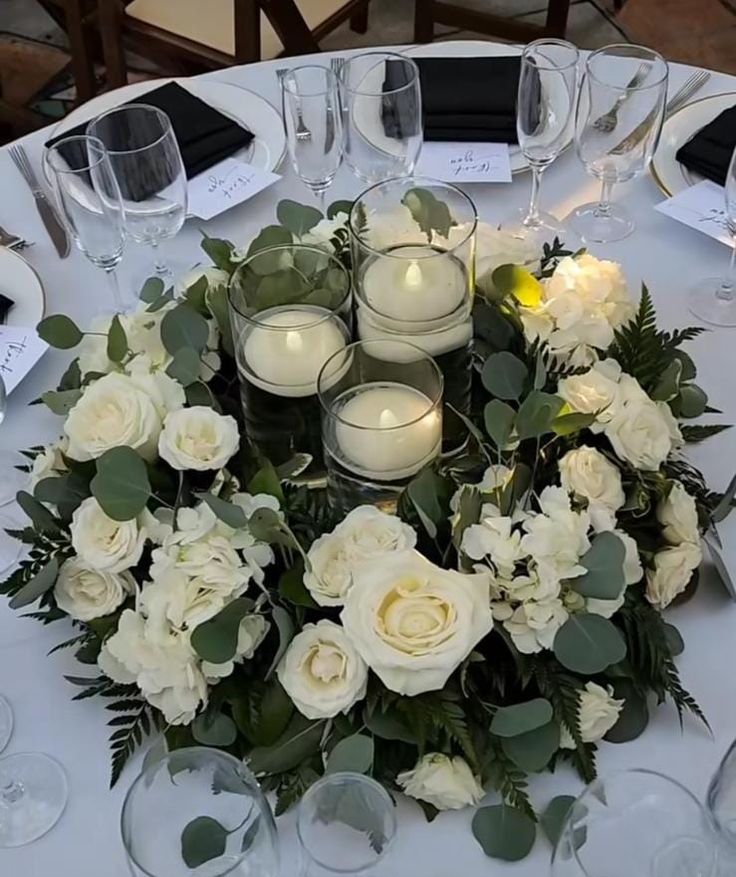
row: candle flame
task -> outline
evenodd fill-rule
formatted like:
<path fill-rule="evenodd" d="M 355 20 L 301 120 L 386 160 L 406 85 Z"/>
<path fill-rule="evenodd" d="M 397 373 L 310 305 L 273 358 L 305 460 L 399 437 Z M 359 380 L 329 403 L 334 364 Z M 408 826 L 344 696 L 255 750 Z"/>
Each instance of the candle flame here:
<path fill-rule="evenodd" d="M 386 408 L 381 411 L 379 418 L 379 428 L 390 428 L 396 426 L 399 422 L 395 414 L 391 409 Z"/>
<path fill-rule="evenodd" d="M 414 289 L 418 288 L 421 284 L 422 280 L 422 272 L 417 260 L 412 260 L 406 271 L 405 278 L 405 283 L 407 287 Z"/>
<path fill-rule="evenodd" d="M 285 343 L 287 350 L 291 353 L 301 353 L 303 348 L 303 340 L 300 332 L 294 331 L 288 331 L 286 334 Z"/>

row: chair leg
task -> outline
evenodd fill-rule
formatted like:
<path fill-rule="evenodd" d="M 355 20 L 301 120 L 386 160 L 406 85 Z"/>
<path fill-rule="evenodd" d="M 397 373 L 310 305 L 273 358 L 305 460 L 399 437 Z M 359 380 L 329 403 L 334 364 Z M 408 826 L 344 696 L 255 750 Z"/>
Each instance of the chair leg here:
<path fill-rule="evenodd" d="M 417 43 L 427 43 L 432 42 L 434 34 L 434 5 L 433 0 L 415 0 L 414 33 L 414 41 Z"/>
<path fill-rule="evenodd" d="M 76 87 L 76 98 L 78 103 L 83 103 L 93 97 L 96 91 L 96 86 L 93 63 L 88 40 L 83 27 L 83 17 L 80 0 L 65 0 L 65 27 L 69 41 L 71 57 L 71 65 Z"/>
<path fill-rule="evenodd" d="M 121 87 L 127 84 L 127 67 L 122 38 L 122 24 L 121 20 L 122 10 L 119 0 L 98 0 L 98 13 L 105 65 L 108 90 Z"/>
<path fill-rule="evenodd" d="M 547 35 L 553 37 L 564 38 L 566 31 L 570 0 L 549 0 L 545 30 Z"/>
<path fill-rule="evenodd" d="M 360 34 L 364 34 L 368 31 L 369 2 L 366 0 L 350 18 L 350 27 L 352 31 Z"/>

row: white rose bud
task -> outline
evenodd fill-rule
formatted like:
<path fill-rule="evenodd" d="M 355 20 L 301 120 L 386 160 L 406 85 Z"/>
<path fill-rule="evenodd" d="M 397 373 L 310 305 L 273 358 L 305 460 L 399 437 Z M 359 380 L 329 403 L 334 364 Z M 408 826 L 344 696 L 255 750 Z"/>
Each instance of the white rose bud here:
<path fill-rule="evenodd" d="M 641 391 L 641 395 L 635 393 L 627 397 L 615 415 L 606 426 L 604 431 L 618 457 L 630 463 L 637 469 L 656 470 L 668 457 L 673 447 L 672 437 L 667 420 L 663 416 L 659 406 Z"/>
<path fill-rule="evenodd" d="M 646 572 L 647 585 L 646 590 L 646 596 L 649 602 L 660 610 L 665 608 L 671 603 L 673 599 L 685 590 L 702 559 L 702 552 L 699 543 L 682 542 L 682 544 L 665 549 L 657 553 L 654 558 L 654 569 Z"/>
<path fill-rule="evenodd" d="M 90 621 L 110 614 L 116 610 L 135 589 L 135 582 L 128 572 L 116 573 L 89 569 L 81 559 L 74 558 L 62 563 L 55 586 L 54 594 L 58 607 L 72 618 L 79 621 Z"/>
<path fill-rule="evenodd" d="M 397 782 L 407 796 L 425 801 L 440 810 L 454 810 L 477 804 L 483 796 L 484 790 L 464 759 L 458 756 L 452 757 L 439 753 L 428 753 L 421 758 L 412 770 L 402 772 L 397 777 Z"/>
<path fill-rule="evenodd" d="M 223 468 L 236 452 L 239 442 L 237 423 L 234 418 L 228 415 L 222 415 L 207 406 L 196 406 L 191 408 L 181 409 L 167 415 L 159 441 L 159 455 L 176 470 L 194 470 L 201 471 Z"/>
<path fill-rule="evenodd" d="M 451 674 L 493 626 L 488 577 L 467 575 L 437 567 L 416 552 L 408 551 L 377 558 L 357 569 L 341 617 L 347 634 L 367 664 L 390 690 L 410 696 L 442 688 Z"/>
<path fill-rule="evenodd" d="M 626 502 L 619 471 L 599 450 L 584 445 L 565 454 L 559 462 L 561 485 L 568 492 L 587 499 L 592 504 L 599 504 L 613 511 L 618 509 Z"/>
<path fill-rule="evenodd" d="M 579 694 L 579 722 L 582 741 L 586 743 L 593 743 L 601 740 L 616 723 L 625 701 L 613 698 L 613 689 L 610 685 L 606 688 L 589 681 Z M 575 744 L 569 729 L 563 725 L 561 729 L 560 747 L 566 749 L 575 749 Z"/>
<path fill-rule="evenodd" d="M 146 538 L 146 531 L 134 520 L 119 522 L 108 517 L 93 496 L 83 501 L 73 514 L 70 528 L 72 545 L 80 559 L 89 567 L 96 570 L 114 573 L 123 571 L 135 565 L 140 559 Z"/>
<path fill-rule="evenodd" d="M 618 383 L 621 373 L 620 365 L 614 360 L 607 359 L 598 362 L 587 372 L 562 379 L 558 386 L 558 393 L 570 406 L 574 412 L 597 415 L 597 421 L 601 423 L 607 422 L 612 416 L 618 392 Z"/>
<path fill-rule="evenodd" d="M 677 545 L 683 542 L 698 543 L 700 538 L 697 509 L 694 498 L 687 492 L 681 483 L 674 482 L 667 498 L 658 504 L 656 513 L 658 521 L 662 524 L 664 537 L 670 544 Z"/>
<path fill-rule="evenodd" d="M 315 624 L 307 624 L 292 640 L 277 668 L 279 681 L 297 708 L 306 718 L 314 720 L 333 717 L 342 712 L 347 712 L 354 704 L 365 696 L 368 672 L 365 663 L 352 644 L 344 629 L 334 622 L 324 619 Z"/>

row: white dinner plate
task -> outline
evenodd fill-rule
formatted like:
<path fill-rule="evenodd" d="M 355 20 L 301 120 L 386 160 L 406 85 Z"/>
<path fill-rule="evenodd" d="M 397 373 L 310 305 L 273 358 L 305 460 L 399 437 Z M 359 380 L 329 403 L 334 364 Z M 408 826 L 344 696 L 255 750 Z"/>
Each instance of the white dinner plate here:
<path fill-rule="evenodd" d="M 275 171 L 283 159 L 286 151 L 286 140 L 281 117 L 278 111 L 264 98 L 248 90 L 232 84 L 210 79 L 182 78 L 175 79 L 167 78 L 130 84 L 114 91 L 101 94 L 74 110 L 57 125 L 53 133 L 54 137 L 61 135 L 111 109 L 124 103 L 134 100 L 144 101 L 145 94 L 166 83 L 174 81 L 200 99 L 254 134 L 254 140 L 245 148 L 232 155 L 260 169 Z M 47 164 L 43 161 L 44 173 L 48 176 Z"/>
<path fill-rule="evenodd" d="M 664 122 L 659 144 L 651 165 L 651 172 L 660 189 L 669 197 L 673 196 L 705 178 L 687 169 L 676 160 L 676 153 L 689 139 L 726 109 L 736 105 L 736 93 L 726 93 L 701 98 L 686 105 L 674 113 Z"/>
<path fill-rule="evenodd" d="M 10 326 L 27 327 L 35 327 L 45 314 L 45 295 L 43 285 L 38 274 L 24 258 L 17 253 L 4 247 L 0 247 L 0 292 L 13 301 L 14 305 L 8 313 L 6 324 Z"/>

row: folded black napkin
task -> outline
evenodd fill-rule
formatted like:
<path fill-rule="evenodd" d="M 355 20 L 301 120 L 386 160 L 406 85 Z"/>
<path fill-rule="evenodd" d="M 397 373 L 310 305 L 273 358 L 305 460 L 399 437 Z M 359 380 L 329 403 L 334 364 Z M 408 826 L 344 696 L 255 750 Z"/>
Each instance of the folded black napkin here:
<path fill-rule="evenodd" d="M 736 105 L 724 111 L 711 122 L 700 130 L 684 145 L 676 152 L 676 160 L 686 167 L 721 185 L 725 184 L 729 164 L 736 145 Z"/>
<path fill-rule="evenodd" d="M 170 82 L 132 100 L 129 104 L 143 103 L 163 110 L 169 117 L 180 148 L 187 177 L 191 179 L 250 143 L 254 135 L 176 83 Z M 122 151 L 138 145 L 134 140 L 135 132 L 126 131 L 122 126 L 119 131 L 114 132 L 118 139 L 116 143 L 107 143 L 109 148 Z M 89 123 L 86 122 L 47 142 L 46 146 L 51 146 L 65 137 L 85 134 Z M 66 161 L 73 167 L 80 167 L 79 159 L 74 150 L 63 150 Z"/>
<path fill-rule="evenodd" d="M 14 302 L 6 296 L 0 293 L 0 324 L 5 324 L 8 314 L 14 305 Z"/>
<path fill-rule="evenodd" d="M 461 141 L 517 143 L 516 120 L 516 105 L 521 62 L 518 56 L 504 57 L 472 58 L 468 57 L 439 58 L 431 57 L 414 59 L 419 69 L 424 120 L 424 138 L 428 141 Z M 386 65 L 385 90 L 395 89 L 403 84 L 406 67 L 403 63 L 389 61 Z M 393 119 L 385 113 L 384 120 L 387 133 L 391 136 Z"/>

